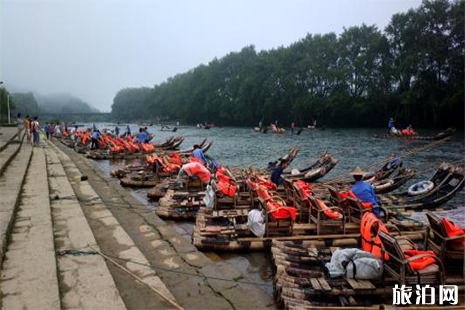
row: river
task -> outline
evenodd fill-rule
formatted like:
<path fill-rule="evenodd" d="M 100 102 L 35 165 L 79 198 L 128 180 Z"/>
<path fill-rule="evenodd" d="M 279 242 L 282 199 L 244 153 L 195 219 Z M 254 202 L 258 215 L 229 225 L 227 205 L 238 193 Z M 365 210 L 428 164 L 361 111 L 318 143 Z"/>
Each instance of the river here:
<path fill-rule="evenodd" d="M 347 129 L 305 130 L 299 135 L 287 133 L 277 134 L 269 132 L 265 134 L 254 132 L 252 128 L 215 127 L 208 130 L 191 127 L 180 127 L 176 133 L 159 131 L 159 126 L 148 126 L 148 130 L 155 135 L 153 142 L 158 143 L 175 134 L 184 136 L 185 140 L 180 148 L 185 149 L 206 139 L 215 142 L 207 154 L 218 160 L 221 164 L 232 167 L 266 167 L 268 162 L 276 160 L 294 146 L 299 148 L 299 153 L 289 169 L 303 168 L 312 164 L 325 150 L 339 158 L 339 164 L 320 181 L 331 179 L 346 174 L 357 166 L 365 168 L 384 161 L 392 154 L 403 157 L 404 166 L 415 169 L 419 173 L 398 191 L 406 191 L 409 185 L 422 180 L 430 179 L 441 162 L 464 163 L 465 145 L 463 132 L 458 132 L 448 141 L 419 152 L 411 152 L 416 148 L 427 145 L 432 141 L 422 141 L 373 138 L 377 134 L 383 134 L 386 129 Z M 251 253 L 205 253 L 212 259 L 219 259 L 229 262 L 242 272 L 247 280 L 262 285 L 265 291 L 272 296 L 273 292 L 271 267 L 268 253 L 253 252 Z M 456 197 L 447 203 L 443 211 L 437 213 L 442 216 L 447 216 L 465 228 L 465 194 L 463 189 Z M 115 167 L 139 162 L 139 160 L 121 160 L 119 161 L 98 161 L 99 168 L 109 174 Z M 172 226 L 190 240 L 193 224 L 169 222 Z M 138 189 L 133 192 L 153 212 L 157 206 L 146 200 L 146 189 Z M 421 135 L 436 135 L 439 130 L 418 130 Z M 427 221 L 422 212 L 416 212 L 412 218 L 421 221 Z M 101 123 L 96 125 L 101 129 L 114 129 L 114 125 Z M 131 124 L 131 131 L 136 133 L 137 125 Z M 119 126 L 121 131 L 125 131 L 125 126 Z"/>

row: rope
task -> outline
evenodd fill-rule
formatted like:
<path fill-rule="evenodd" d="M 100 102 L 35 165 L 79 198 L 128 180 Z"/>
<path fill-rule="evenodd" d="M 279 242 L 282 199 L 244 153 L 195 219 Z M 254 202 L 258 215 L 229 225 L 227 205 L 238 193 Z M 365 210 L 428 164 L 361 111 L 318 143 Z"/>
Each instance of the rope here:
<path fill-rule="evenodd" d="M 183 271 L 172 269 L 167 268 L 151 264 L 147 264 L 143 263 L 130 259 L 123 258 L 106 253 L 95 249 L 88 245 L 87 247 L 92 249 L 92 251 L 87 251 L 72 249 L 63 250 L 57 253 L 59 255 L 71 255 L 76 256 L 83 255 L 99 255 L 108 260 L 119 265 L 117 266 L 125 268 L 112 259 L 116 259 L 128 263 L 132 263 L 141 266 L 147 267 L 155 271 L 159 270 L 187 276 L 196 277 L 208 280 L 216 280 L 234 283 L 238 284 L 242 284 L 259 286 L 270 287 L 274 287 L 274 284 L 264 283 L 249 281 L 242 281 L 240 276 L 232 279 L 216 277 L 212 276 L 208 276 L 200 274 L 195 274 Z M 314 257 L 321 261 L 323 261 L 321 257 L 315 254 L 308 256 Z"/>
<path fill-rule="evenodd" d="M 438 140 L 430 143 L 426 145 L 420 147 L 414 148 L 406 152 L 400 154 L 398 157 L 405 158 L 418 153 L 427 149 L 435 147 L 440 144 L 448 140 L 446 139 L 441 139 L 443 140 Z M 362 169 L 367 170 L 369 170 L 374 167 L 377 166 L 383 165 L 393 160 L 394 156 L 393 154 L 386 159 L 380 162 L 367 166 Z M 325 182 L 324 184 L 329 184 L 337 182 L 339 182 L 345 179 L 349 178 L 351 177 L 345 174 L 341 174 L 341 175 L 334 178 Z"/>
<path fill-rule="evenodd" d="M 116 266 L 124 271 L 134 278 L 143 285 L 147 287 L 148 288 L 167 301 L 177 309 L 183 310 L 183 309 L 180 305 L 151 285 L 147 283 L 132 272 L 123 266 L 122 266 L 108 256 L 104 254 L 98 250 L 93 248 L 92 246 L 88 245 L 89 247 L 100 255 L 108 261 L 109 261 Z"/>

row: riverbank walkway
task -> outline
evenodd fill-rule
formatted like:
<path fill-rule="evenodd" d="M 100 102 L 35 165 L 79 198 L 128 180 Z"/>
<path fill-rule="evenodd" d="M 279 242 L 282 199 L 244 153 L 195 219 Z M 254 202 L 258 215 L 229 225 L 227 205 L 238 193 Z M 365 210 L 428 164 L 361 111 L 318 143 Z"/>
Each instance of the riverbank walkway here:
<path fill-rule="evenodd" d="M 101 172 L 92 161 L 68 149 L 58 142 L 43 141 L 41 147 L 32 147 L 26 140 L 23 133 L 19 138 L 15 127 L 1 127 L 0 132 L 0 221 L 0 306 L 5 309 L 182 309 L 271 309 L 275 307 L 272 299 L 258 286 L 239 283 L 235 280 L 245 277 L 239 271 L 222 261 L 212 261 L 194 247 L 181 235 L 150 211 L 127 191 Z"/>

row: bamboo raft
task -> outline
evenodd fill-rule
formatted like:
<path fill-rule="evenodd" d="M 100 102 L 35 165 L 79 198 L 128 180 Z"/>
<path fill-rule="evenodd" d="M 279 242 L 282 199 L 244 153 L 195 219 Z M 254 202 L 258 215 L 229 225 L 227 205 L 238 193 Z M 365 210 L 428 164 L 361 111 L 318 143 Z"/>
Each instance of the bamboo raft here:
<path fill-rule="evenodd" d="M 455 133 L 456 129 L 454 128 L 447 128 L 446 130 L 437 134 L 438 135 L 430 136 L 412 135 L 394 134 L 388 133 L 390 134 L 375 135 L 375 138 L 386 139 L 391 139 L 412 140 L 423 140 L 421 141 L 441 140 L 447 138 L 451 136 Z"/>
<path fill-rule="evenodd" d="M 399 282 L 384 275 L 379 281 L 360 280 L 343 277 L 335 278 L 330 278 L 327 274 L 324 264 L 330 261 L 332 254 L 338 249 L 334 247 L 318 247 L 305 241 L 280 241 L 274 240 L 271 248 L 275 289 L 275 295 L 279 308 L 288 309 L 331 309 L 353 307 L 362 308 L 385 309 L 385 305 L 393 305 L 393 286 Z M 459 290 L 464 291 L 463 277 L 451 274 L 446 276 L 446 284 L 461 284 Z M 452 306 L 443 305 L 447 308 L 456 309 Z M 402 247 L 409 247 L 405 242 Z M 417 310 L 422 307 L 413 307 Z"/>
<path fill-rule="evenodd" d="M 164 143 L 158 144 L 154 144 L 154 150 L 151 152 L 135 152 L 131 153 L 127 152 L 121 152 L 115 153 L 108 149 L 91 150 L 87 150 L 86 157 L 97 160 L 105 160 L 126 159 L 130 159 L 141 158 L 147 155 L 154 154 L 154 153 L 158 154 L 169 151 L 173 151 L 177 150 L 184 140 L 184 137 L 172 137 L 172 139 L 168 139 Z M 201 144 L 202 151 L 205 153 L 208 151 L 213 144 L 213 141 L 206 143 L 206 139 L 204 139 Z M 187 155 L 192 152 L 192 148 L 188 148 L 190 149 L 176 151 L 181 155 Z"/>
<path fill-rule="evenodd" d="M 179 220 L 194 220 L 196 216 L 198 211 L 203 204 L 203 198 L 205 195 L 205 191 L 197 191 L 193 192 L 185 191 L 180 191 L 168 190 L 164 197 L 159 200 L 158 207 L 156 213 L 159 217 L 164 219 Z"/>
<path fill-rule="evenodd" d="M 282 177 L 291 180 L 296 180 L 300 179 L 306 182 L 313 182 L 329 173 L 333 168 L 337 165 L 338 161 L 335 157 L 326 152 L 322 154 L 318 160 L 310 166 L 303 169 L 294 169 L 289 173 L 283 173 Z"/>
<path fill-rule="evenodd" d="M 360 225 L 356 223 L 345 223 L 345 233 L 342 233 L 342 228 L 323 231 L 321 234 L 317 234 L 318 225 L 315 223 L 294 223 L 290 220 L 286 221 L 273 222 L 269 221 L 266 224 L 267 234 L 263 237 L 259 238 L 252 233 L 247 225 L 248 219 L 248 215 L 251 209 L 250 205 L 243 205 L 228 209 L 216 210 L 211 210 L 202 205 L 198 211 L 193 233 L 193 243 L 198 249 L 206 251 L 210 250 L 219 251 L 263 250 L 270 247 L 273 240 L 290 241 L 294 240 L 305 241 L 309 244 L 316 246 L 338 246 L 336 247 L 358 246 L 360 235 Z M 408 220 L 391 219 L 391 223 L 400 229 L 403 235 L 407 235 L 414 240 L 423 240 L 425 232 L 422 224 Z"/>

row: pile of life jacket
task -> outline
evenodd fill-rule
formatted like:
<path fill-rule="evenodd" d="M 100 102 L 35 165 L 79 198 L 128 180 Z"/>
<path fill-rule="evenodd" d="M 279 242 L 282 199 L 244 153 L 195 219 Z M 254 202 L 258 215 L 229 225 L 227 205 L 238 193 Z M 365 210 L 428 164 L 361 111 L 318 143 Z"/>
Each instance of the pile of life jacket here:
<path fill-rule="evenodd" d="M 389 235 L 389 233 L 384 223 L 382 223 L 372 212 L 366 212 L 363 217 L 361 222 L 360 229 L 362 249 L 375 255 L 376 257 L 381 258 L 383 250 L 383 245 L 379 236 L 379 232 L 382 231 Z M 410 267 L 415 271 L 417 270 L 421 270 L 436 262 L 435 253 L 431 251 L 424 251 L 415 249 L 403 250 L 405 258 L 407 259 L 420 254 L 426 254 L 428 255 L 409 262 Z M 387 253 L 384 253 L 384 260 L 389 260 Z"/>
<path fill-rule="evenodd" d="M 262 177 L 256 175 L 252 175 L 247 179 L 247 183 L 250 187 L 252 190 L 256 191 L 258 187 L 259 186 L 263 186 L 270 190 L 271 190 L 275 191 L 277 188 L 276 184 Z"/>
<path fill-rule="evenodd" d="M 230 171 L 224 167 L 220 167 L 220 168 L 216 170 L 215 175 L 217 191 L 221 192 L 222 194 L 230 197 L 234 197 L 237 191 L 237 187 L 235 178 L 234 177 Z"/>
<path fill-rule="evenodd" d="M 417 135 L 417 133 L 412 129 L 402 129 L 401 132 L 403 135 L 412 136 Z"/>
<path fill-rule="evenodd" d="M 201 163 L 197 161 L 192 161 L 188 163 L 187 163 L 182 166 L 182 169 L 190 176 L 194 176 L 198 177 L 201 181 L 205 183 L 209 182 L 211 178 L 211 174 L 209 170 Z"/>
<path fill-rule="evenodd" d="M 141 151 L 145 153 L 153 153 L 155 150 L 155 146 L 150 143 L 135 143 L 132 137 L 128 135 L 124 137 L 114 137 L 108 134 L 101 134 L 98 140 L 99 144 L 99 148 L 104 149 L 109 149 L 111 153 L 120 153 L 124 152 L 129 154 Z M 76 139 L 81 137 L 81 144 L 85 146 L 85 145 L 89 144 L 92 138 L 90 131 L 75 131 L 74 135 Z M 63 137 L 67 137 L 70 135 L 69 132 L 63 132 Z"/>
<path fill-rule="evenodd" d="M 300 180 L 296 180 L 294 184 L 299 190 L 304 198 L 308 203 L 310 205 L 312 205 L 308 197 L 311 196 L 315 196 L 316 202 L 318 203 L 318 206 L 314 206 L 322 210 L 323 210 L 323 214 L 328 218 L 331 219 L 338 220 L 343 218 L 343 215 L 339 212 L 329 208 L 323 200 L 318 197 L 316 197 L 313 191 L 313 186 L 308 183 L 304 181 Z"/>
<path fill-rule="evenodd" d="M 160 156 L 156 155 L 153 155 L 147 156 L 147 162 L 152 165 L 154 165 L 156 161 L 160 168 L 161 168 L 161 172 L 173 174 L 171 173 L 177 173 L 180 169 L 183 163 L 183 162 L 178 153 L 174 152 L 170 155 L 166 154 Z"/>
<path fill-rule="evenodd" d="M 296 219 L 297 211 L 295 207 L 291 206 L 286 206 L 283 200 L 276 197 L 278 193 L 276 193 L 268 187 L 264 185 L 260 184 L 257 178 L 249 178 L 247 182 L 248 182 L 250 186 L 255 192 L 256 194 L 264 200 L 266 204 L 265 206 L 267 213 L 271 214 L 272 217 L 277 220 L 291 218 L 294 222 Z"/>

